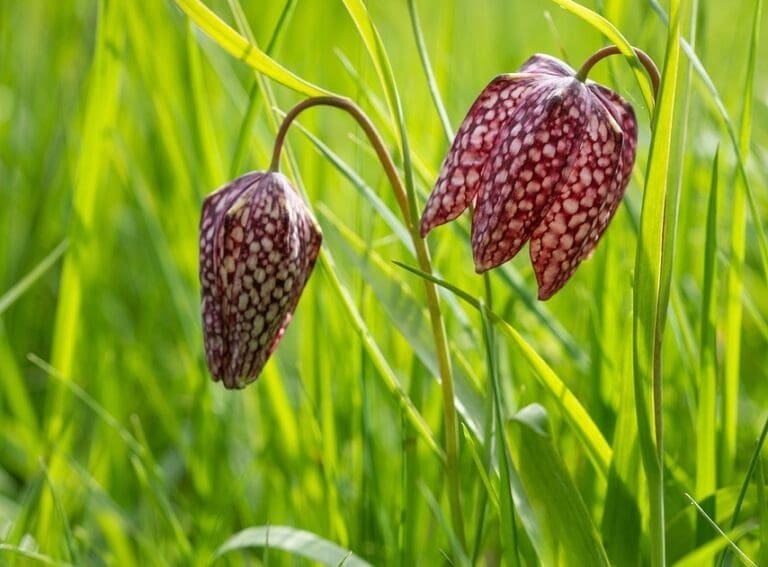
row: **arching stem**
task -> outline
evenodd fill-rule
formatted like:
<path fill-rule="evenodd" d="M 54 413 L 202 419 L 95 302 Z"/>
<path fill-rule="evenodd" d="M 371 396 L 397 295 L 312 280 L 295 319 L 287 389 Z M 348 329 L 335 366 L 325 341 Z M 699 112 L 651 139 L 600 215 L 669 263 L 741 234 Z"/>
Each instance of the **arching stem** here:
<path fill-rule="evenodd" d="M 616 45 L 611 45 L 603 48 L 594 53 L 585 61 L 576 74 L 576 78 L 583 82 L 586 80 L 588 74 L 596 63 L 609 56 L 623 54 Z M 643 51 L 633 46 L 633 50 L 646 71 L 652 83 L 654 98 L 657 96 L 660 82 L 660 74 L 653 60 Z"/>
<path fill-rule="evenodd" d="M 445 325 L 440 306 L 436 284 L 430 280 L 424 279 L 426 301 L 435 343 L 442 392 L 445 435 L 445 462 L 452 526 L 455 534 L 463 549 L 466 549 L 465 529 L 461 504 L 458 453 L 459 442 L 458 421 L 455 405 L 453 375 Z M 330 106 L 344 110 L 357 121 L 368 137 L 392 186 L 401 214 L 410 234 L 420 269 L 427 274 L 433 274 L 429 250 L 416 225 L 413 221 L 415 217 L 409 205 L 408 194 L 401 180 L 396 167 L 379 133 L 364 112 L 350 99 L 332 96 L 321 96 L 307 99 L 297 104 L 287 113 L 277 133 L 270 170 L 276 173 L 279 169 L 280 155 L 289 126 L 299 114 L 308 108 L 316 106 Z"/>

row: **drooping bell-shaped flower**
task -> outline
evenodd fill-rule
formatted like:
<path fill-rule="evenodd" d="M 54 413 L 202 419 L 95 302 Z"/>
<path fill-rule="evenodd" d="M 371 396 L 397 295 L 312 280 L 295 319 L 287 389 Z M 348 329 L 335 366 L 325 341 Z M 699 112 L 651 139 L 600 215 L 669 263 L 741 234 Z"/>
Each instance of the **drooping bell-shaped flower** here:
<path fill-rule="evenodd" d="M 317 258 L 322 240 L 321 230 L 301 198 L 283 175 L 273 172 L 251 172 L 229 183 L 204 200 L 200 225 L 200 277 L 202 292 L 202 312 L 206 361 L 215 381 L 221 380 L 227 388 L 241 388 L 256 379 L 279 342 L 290 320 Z"/>
<path fill-rule="evenodd" d="M 637 126 L 633 108 L 616 93 L 591 81 L 584 81 L 565 63 L 546 55 L 534 55 L 515 73 L 498 76 L 483 90 L 468 112 L 443 163 L 436 185 L 425 207 L 420 226 L 422 237 L 434 227 L 454 219 L 473 203 L 472 246 L 476 271 L 480 273 L 504 263 L 517 254 L 526 241 L 530 241 L 530 253 L 539 288 L 539 299 L 547 299 L 564 285 L 581 261 L 590 255 L 617 209 L 629 180 L 635 157 Z"/>

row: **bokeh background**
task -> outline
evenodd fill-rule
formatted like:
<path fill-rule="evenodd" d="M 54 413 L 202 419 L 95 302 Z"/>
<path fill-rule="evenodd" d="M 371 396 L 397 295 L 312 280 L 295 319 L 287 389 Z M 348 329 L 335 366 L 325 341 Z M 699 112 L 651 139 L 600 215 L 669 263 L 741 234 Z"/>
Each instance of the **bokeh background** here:
<path fill-rule="evenodd" d="M 292 554 L 260 547 L 212 556 L 233 534 L 252 526 L 281 525 L 311 532 L 376 565 L 439 564 L 454 555 L 442 464 L 409 427 L 360 337 L 368 333 L 438 439 L 442 439 L 442 406 L 421 282 L 390 261 L 416 262 L 372 204 L 372 192 L 397 214 L 390 187 L 361 131 L 351 119 L 333 108 L 308 110 L 299 121 L 327 150 L 295 127 L 288 136 L 296 172 L 322 227 L 338 280 L 364 324 L 356 325 L 326 269 L 315 271 L 282 344 L 256 384 L 234 393 L 211 381 L 205 366 L 199 312 L 197 229 L 202 198 L 241 172 L 267 168 L 279 109 L 286 110 L 302 96 L 256 76 L 193 26 L 171 0 L 0 0 L 0 563 L 24 565 L 44 560 L 82 565 L 301 564 L 299 544 Z M 726 529 L 768 411 L 768 289 L 754 225 L 768 221 L 768 70 L 765 17 L 760 23 L 752 95 L 748 83 L 755 0 L 700 1 L 695 38 L 690 38 L 690 4 L 684 3 L 683 28 L 716 88 L 737 134 L 748 128 L 748 174 L 760 219 L 746 215 L 746 256 L 729 293 L 736 194 L 743 189 L 722 115 L 698 75 L 680 77 L 677 131 L 687 122 L 687 142 L 675 149 L 671 178 L 681 177 L 669 316 L 664 341 L 668 560 L 705 564 L 726 544 L 703 524 L 684 494 L 692 494 Z M 558 408 L 516 346 L 500 337 L 497 352 L 506 415 L 534 402 L 547 408 L 554 446 L 614 562 L 643 564 L 648 558 L 646 497 L 632 413 L 632 285 L 651 122 L 637 83 L 623 60 L 599 64 L 590 77 L 614 88 L 634 104 L 640 124 L 639 160 L 626 199 L 594 256 L 553 300 L 538 303 L 527 251 L 491 276 L 494 310 L 519 331 L 582 403 L 616 454 L 625 453 L 634 475 L 630 493 L 638 515 L 617 520 L 627 533 L 616 541 L 605 519 L 617 503 Z M 481 88 L 496 74 L 512 71 L 536 51 L 566 58 L 575 67 L 605 41 L 595 29 L 550 1 L 417 0 L 417 9 L 438 89 L 454 129 Z M 369 113 L 400 163 L 397 132 L 369 55 L 342 1 L 242 1 L 242 11 L 258 45 L 298 76 L 356 101 Z M 498 477 L 479 474 L 484 449 L 472 430 L 488 417 L 490 387 L 479 314 L 446 292 L 443 299 L 463 413 L 460 468 L 470 550 L 480 564 L 514 563 L 500 523 Z M 388 53 L 402 100 L 420 204 L 430 189 L 449 143 L 429 92 L 406 1 L 370 1 L 367 6 Z M 607 0 L 584 4 L 605 14 L 631 42 L 662 63 L 668 30 L 652 2 Z M 484 294 L 483 280 L 473 273 L 466 216 L 428 237 L 437 272 L 479 298 Z M 716 300 L 716 406 L 702 408 L 703 296 L 708 290 Z M 765 496 L 752 484 L 745 499 L 736 540 L 755 561 L 768 526 Z M 715 231 L 706 226 L 714 155 L 720 149 Z M 703 462 L 697 444 L 702 421 L 715 424 L 716 444 Z M 247 34 L 231 10 L 238 2 L 212 1 L 207 4 L 227 23 Z M 703 273 L 707 238 L 715 238 L 717 275 L 709 282 Z M 737 364 L 738 397 L 726 411 L 727 365 Z M 708 465 L 715 471 L 716 490 L 697 493 L 697 480 Z M 522 558 L 534 558 L 529 543 L 521 542 Z M 740 120 L 747 100 L 753 103 L 748 122 Z"/>

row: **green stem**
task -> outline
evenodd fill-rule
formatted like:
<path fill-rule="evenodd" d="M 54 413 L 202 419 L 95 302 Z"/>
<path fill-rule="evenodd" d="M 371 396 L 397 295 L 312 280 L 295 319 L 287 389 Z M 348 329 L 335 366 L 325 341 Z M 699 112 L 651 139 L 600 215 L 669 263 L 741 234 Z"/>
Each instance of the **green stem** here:
<path fill-rule="evenodd" d="M 359 124 L 369 139 L 393 188 L 396 200 L 413 242 L 420 269 L 427 274 L 433 274 L 430 254 L 425 241 L 420 237 L 412 195 L 408 194 L 395 165 L 380 135 L 366 114 L 350 99 L 333 96 L 308 98 L 294 106 L 286 115 L 276 136 L 270 171 L 278 172 L 282 147 L 290 125 L 301 112 L 315 106 L 329 106 L 341 109 L 350 114 Z M 455 405 L 454 383 L 445 325 L 440 307 L 437 288 L 434 282 L 424 279 L 427 306 L 437 353 L 437 359 L 442 391 L 445 440 L 446 469 L 452 525 L 455 534 L 462 547 L 467 547 L 461 506 L 458 461 L 458 420 Z"/>

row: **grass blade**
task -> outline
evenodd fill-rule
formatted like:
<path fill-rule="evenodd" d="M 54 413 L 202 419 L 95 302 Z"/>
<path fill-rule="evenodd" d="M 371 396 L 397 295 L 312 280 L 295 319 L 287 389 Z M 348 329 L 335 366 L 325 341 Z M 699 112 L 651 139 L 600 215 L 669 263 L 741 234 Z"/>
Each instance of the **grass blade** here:
<path fill-rule="evenodd" d="M 235 534 L 222 544 L 215 552 L 214 559 L 218 559 L 224 555 L 234 551 L 252 548 L 267 548 L 271 550 L 282 550 L 298 557 L 302 557 L 329 567 L 337 567 L 341 565 L 348 567 L 370 567 L 369 563 L 353 553 L 313 533 L 306 531 L 286 526 L 259 526 L 245 529 Z"/>
<path fill-rule="evenodd" d="M 532 404 L 519 411 L 508 424 L 508 431 L 514 442 L 510 444 L 517 456 L 516 463 L 523 485 L 539 521 L 547 530 L 550 551 L 559 549 L 562 558 L 567 558 L 568 564 L 597 566 L 609 564 L 605 551 L 600 543 L 598 533 L 577 488 L 553 443 L 546 411 L 539 404 Z M 543 564 L 557 564 L 557 562 L 548 561 L 542 558 Z"/>
<path fill-rule="evenodd" d="M 69 240 L 65 239 L 41 261 L 26 275 L 0 297 L 0 316 L 9 307 L 21 296 L 43 275 L 59 260 L 67 249 Z"/>
<path fill-rule="evenodd" d="M 570 390 L 554 371 L 513 327 L 492 311 L 487 311 L 489 318 L 499 327 L 500 331 L 518 347 L 527 361 L 536 372 L 536 376 L 558 405 L 584 447 L 596 469 L 603 478 L 607 475 L 612 455 L 612 451 L 599 429 L 592 420 L 589 414 Z M 395 264 L 408 271 L 423 278 L 428 279 L 451 291 L 476 309 L 480 310 L 480 302 L 466 292 L 446 281 L 394 260 Z"/>
<path fill-rule="evenodd" d="M 440 94 L 432 67 L 430 61 L 419 19 L 417 9 L 415 5 L 415 0 L 408 0 L 409 13 L 419 55 L 431 96 L 447 141 L 450 143 L 454 136 L 453 130 Z"/>
<path fill-rule="evenodd" d="M 630 65 L 637 80 L 650 115 L 654 114 L 655 102 L 653 98 L 653 93 L 650 81 L 646 75 L 643 67 L 633 50 L 631 45 L 616 27 L 604 17 L 572 0 L 552 0 L 557 4 L 568 11 L 584 20 L 616 45 L 625 57 Z"/>
<path fill-rule="evenodd" d="M 739 557 L 743 563 L 751 567 L 757 567 L 756 563 L 753 562 L 716 523 L 703 509 L 693 497 L 686 493 L 685 495 L 688 500 L 694 505 L 697 510 L 707 521 L 720 536 L 726 539 L 731 550 L 733 550 Z"/>
<path fill-rule="evenodd" d="M 680 33 L 679 2 L 672 0 L 668 40 L 658 104 L 653 121 L 651 147 L 647 170 L 635 264 L 634 308 L 633 331 L 635 396 L 639 435 L 644 467 L 649 486 L 651 564 L 655 567 L 666 566 L 663 462 L 662 381 L 661 350 L 667 310 L 671 277 L 671 256 L 674 245 L 676 186 L 670 190 L 669 181 L 680 51 L 679 42 Z M 652 402 L 646 402 L 646 389 L 650 384 L 652 391 Z M 648 407 L 652 408 L 653 421 L 649 418 Z"/>
<path fill-rule="evenodd" d="M 743 303 L 742 298 L 747 236 L 745 195 L 746 191 L 746 175 L 738 177 L 731 201 L 731 229 L 729 245 L 730 261 L 728 265 L 725 326 L 724 332 L 728 340 L 728 347 L 725 351 L 722 404 L 722 447 L 720 468 L 723 480 L 727 482 L 731 479 L 736 452 L 739 400 L 739 384 L 741 377 L 741 353 L 743 313 Z M 755 21 L 753 25 L 749 64 L 746 79 L 744 105 L 742 112 L 738 150 L 745 160 L 749 150 L 752 109 L 752 96 L 761 11 L 762 7 L 762 0 L 756 0 L 755 5 Z M 761 218 L 755 214 L 754 221 L 756 225 L 761 226 Z"/>
<path fill-rule="evenodd" d="M 279 64 L 237 32 L 222 20 L 200 0 L 174 0 L 179 8 L 205 33 L 222 48 L 238 59 L 243 61 L 257 71 L 294 90 L 307 96 L 320 96 L 332 93 L 299 77 Z"/>

